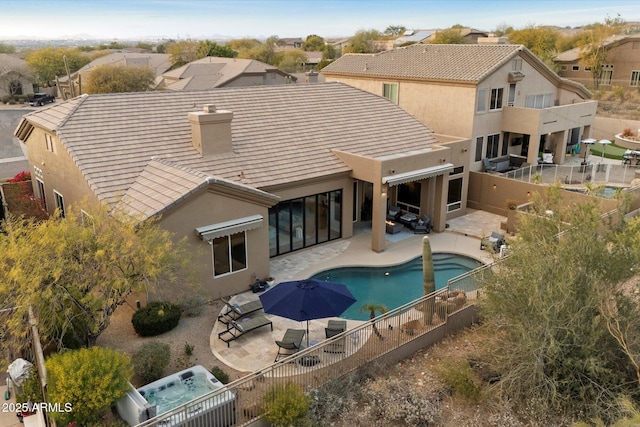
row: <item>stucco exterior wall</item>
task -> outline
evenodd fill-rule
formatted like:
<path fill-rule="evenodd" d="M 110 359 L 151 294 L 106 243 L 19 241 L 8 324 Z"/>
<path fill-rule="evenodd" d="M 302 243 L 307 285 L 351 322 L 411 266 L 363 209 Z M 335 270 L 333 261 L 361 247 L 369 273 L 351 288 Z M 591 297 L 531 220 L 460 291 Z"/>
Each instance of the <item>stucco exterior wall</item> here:
<path fill-rule="evenodd" d="M 192 291 L 214 299 L 247 291 L 257 278 L 261 279 L 269 276 L 268 229 L 268 208 L 224 195 L 216 194 L 215 188 L 201 193 L 184 204 L 162 216 L 159 222 L 161 227 L 175 233 L 175 239 L 179 240 L 185 237 L 188 249 L 192 256 L 192 264 L 197 273 L 197 286 Z M 243 270 L 214 278 L 213 269 L 212 246 L 197 235 L 196 228 L 257 214 L 262 215 L 263 223 L 260 228 L 246 231 L 247 268 Z M 169 296 L 175 295 L 175 290 L 171 290 Z"/>
<path fill-rule="evenodd" d="M 30 161 L 34 194 L 38 196 L 36 177 L 44 182 L 46 203 L 49 214 L 53 214 L 56 208 L 54 196 L 54 190 L 63 196 L 65 206 L 79 203 L 88 196 L 87 201 L 97 203 L 97 199 L 93 194 L 86 180 L 56 136 L 36 126 L 26 142 L 27 153 Z M 53 143 L 53 152 L 47 150 L 45 135 L 50 135 Z M 42 176 L 36 171 L 34 167 L 42 171 Z"/>

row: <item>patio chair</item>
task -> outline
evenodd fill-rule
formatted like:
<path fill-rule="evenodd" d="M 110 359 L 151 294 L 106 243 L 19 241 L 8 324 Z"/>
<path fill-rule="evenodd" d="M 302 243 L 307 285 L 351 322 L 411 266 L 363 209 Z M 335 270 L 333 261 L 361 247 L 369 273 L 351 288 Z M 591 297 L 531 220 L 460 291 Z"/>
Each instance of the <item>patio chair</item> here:
<path fill-rule="evenodd" d="M 228 329 L 219 333 L 218 337 L 227 344 L 228 348 L 230 346 L 230 342 L 253 330 L 269 325 L 273 332 L 273 324 L 268 318 L 263 315 L 259 315 L 259 316 L 240 322 L 231 319 L 228 325 Z"/>
<path fill-rule="evenodd" d="M 488 158 L 484 157 L 486 158 L 483 158 L 484 171 L 487 172 L 496 172 L 497 170 L 497 165 L 492 165 Z"/>
<path fill-rule="evenodd" d="M 225 303 L 226 307 L 226 311 L 222 313 L 218 316 L 218 321 L 227 324 L 233 320 L 237 320 L 250 314 L 263 309 L 262 304 L 260 300 L 255 300 L 241 305 L 233 304 L 223 298 L 220 299 Z"/>
<path fill-rule="evenodd" d="M 401 208 L 397 206 L 390 206 L 388 212 L 386 216 L 386 220 L 391 221 L 397 221 L 399 218 L 401 214 Z"/>
<path fill-rule="evenodd" d="M 487 246 L 491 246 L 495 253 L 500 252 L 500 248 L 505 242 L 504 235 L 498 232 L 493 231 L 490 236 L 485 238 L 481 239 L 481 247 L 480 245 L 481 250 L 486 248 Z"/>
<path fill-rule="evenodd" d="M 431 230 L 432 226 L 431 225 L 431 221 L 430 217 L 426 215 L 422 215 L 416 223 L 415 222 L 414 229 L 414 234 L 429 234 Z"/>
<path fill-rule="evenodd" d="M 281 341 L 275 341 L 278 347 L 278 352 L 275 358 L 274 363 L 278 361 L 281 357 L 289 356 L 299 351 L 301 348 L 303 338 L 306 332 L 302 329 L 287 329 Z"/>
<path fill-rule="evenodd" d="M 326 328 L 325 329 L 325 335 L 327 339 L 329 339 L 346 331 L 346 320 L 329 320 Z M 328 344 L 324 347 L 324 352 L 331 353 L 344 353 L 345 338 L 343 336 L 342 338 L 333 340 L 334 341 Z"/>

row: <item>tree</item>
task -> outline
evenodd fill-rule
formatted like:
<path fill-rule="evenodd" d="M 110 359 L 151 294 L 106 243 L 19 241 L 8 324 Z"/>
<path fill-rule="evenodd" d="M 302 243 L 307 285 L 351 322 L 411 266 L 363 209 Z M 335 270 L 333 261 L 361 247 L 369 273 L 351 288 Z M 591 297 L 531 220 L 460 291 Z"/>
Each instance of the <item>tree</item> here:
<path fill-rule="evenodd" d="M 637 310 L 612 310 L 608 316 L 602 309 L 640 265 L 640 228 L 635 220 L 617 225 L 601 219 L 598 204 L 594 198 L 585 203 L 568 205 L 562 202 L 560 187 L 551 187 L 547 194 L 547 201 L 537 198 L 531 211 L 521 217 L 518 224 L 519 239 L 513 241 L 511 254 L 481 282 L 487 297 L 483 300 L 482 313 L 496 333 L 496 341 L 491 347 L 496 370 L 500 375 L 498 387 L 515 402 L 519 402 L 531 409 L 559 411 L 584 419 L 600 417 L 609 421 L 617 415 L 611 412 L 618 397 L 624 394 L 637 396 L 638 386 L 635 367 L 626 359 L 623 349 L 609 329 L 608 317 L 613 315 L 624 324 L 637 322 Z M 637 344 L 639 330 L 631 331 Z"/>
<path fill-rule="evenodd" d="M 167 43 L 165 49 L 166 52 L 171 56 L 171 60 L 175 67 L 181 66 L 198 59 L 198 51 L 200 43 L 195 40 L 182 40 Z"/>
<path fill-rule="evenodd" d="M 240 58 L 257 60 L 275 66 L 277 57 L 276 52 L 276 48 L 279 43 L 279 38 L 276 36 L 271 36 L 264 42 L 247 49 L 240 50 L 238 56 Z"/>
<path fill-rule="evenodd" d="M 558 51 L 557 46 L 559 41 L 562 37 L 560 33 L 555 28 L 544 26 L 538 26 L 530 25 L 521 30 L 514 30 L 509 33 L 509 39 L 512 43 L 521 44 L 528 48 L 531 52 L 553 69 L 555 66 L 553 59 Z"/>
<path fill-rule="evenodd" d="M 46 86 L 51 86 L 56 77 L 63 76 L 67 74 L 65 63 L 65 57 L 67 62 L 70 74 L 78 70 L 91 61 L 91 58 L 85 55 L 78 49 L 46 47 L 42 49 L 36 50 L 28 54 L 25 59 L 27 64 L 30 69 L 36 76 L 40 84 Z"/>
<path fill-rule="evenodd" d="M 354 36 L 349 39 L 349 44 L 344 49 L 344 53 L 372 53 L 380 51 L 382 49 L 375 46 L 375 42 L 380 38 L 380 33 L 374 29 L 369 30 L 359 30 Z"/>
<path fill-rule="evenodd" d="M 285 72 L 292 73 L 300 71 L 303 69 L 305 63 L 307 62 L 308 58 L 304 51 L 297 49 L 291 49 L 293 50 L 282 51 L 276 53 L 276 58 L 273 65 L 277 66 L 280 69 Z"/>
<path fill-rule="evenodd" d="M 262 44 L 259 40 L 250 38 L 243 38 L 241 39 L 235 39 L 228 41 L 226 45 L 232 49 L 240 53 L 253 49 L 260 46 Z"/>
<path fill-rule="evenodd" d="M 110 93 L 136 92 L 149 91 L 155 79 L 155 74 L 150 67 L 127 67 L 115 65 L 100 65 L 92 69 L 88 75 L 85 87 L 86 92 L 91 94 Z"/>
<path fill-rule="evenodd" d="M 48 396 L 50 402 L 59 403 L 63 406 L 62 410 L 49 412 L 62 426 L 74 421 L 86 425 L 95 425 L 117 400 L 126 394 L 129 389 L 129 381 L 134 372 L 129 356 L 107 348 L 93 347 L 89 349 L 83 349 L 55 354 L 46 360 Z"/>
<path fill-rule="evenodd" d="M 305 51 L 323 51 L 325 46 L 325 42 L 324 38 L 314 34 L 315 35 L 309 35 L 306 39 L 301 48 Z"/>
<path fill-rule="evenodd" d="M 6 53 L 10 54 L 11 53 L 15 53 L 15 47 L 11 45 L 9 45 L 3 42 L 0 42 L 0 53 Z"/>
<path fill-rule="evenodd" d="M 406 27 L 402 25 L 390 25 L 385 29 L 384 34 L 388 36 L 397 36 L 402 34 L 406 31 Z"/>
<path fill-rule="evenodd" d="M 443 30 L 437 31 L 434 38 L 431 42 L 433 44 L 465 44 L 466 40 L 458 28 L 451 28 Z"/>
<path fill-rule="evenodd" d="M 234 58 L 238 56 L 239 53 L 227 46 L 220 45 L 215 42 L 208 40 L 204 40 L 199 43 L 197 54 L 197 58 L 214 57 L 223 57 Z"/>
<path fill-rule="evenodd" d="M 509 34 L 514 31 L 513 27 L 506 24 L 506 23 L 502 23 L 498 25 L 494 31 L 495 35 L 498 37 L 505 36 Z"/>
<path fill-rule="evenodd" d="M 188 258 L 182 243 L 174 243 L 169 232 L 158 227 L 156 221 L 138 222 L 122 214 L 109 214 L 105 208 L 86 208 L 83 213 L 71 205 L 64 217 L 41 222 L 13 219 L 6 221 L 0 239 L 0 298 L 4 309 L 12 307 L 7 324 L 16 347 L 25 347 L 28 334 L 25 318 L 30 305 L 40 323 L 40 332 L 44 345 L 55 344 L 60 348 L 94 344 L 98 336 L 108 327 L 111 315 L 132 292 L 146 292 L 163 289 L 167 286 L 189 286 L 191 282 L 188 268 Z"/>
<path fill-rule="evenodd" d="M 576 43 L 580 50 L 580 58 L 584 65 L 589 68 L 593 81 L 594 87 L 598 89 L 603 72 L 603 66 L 607 61 L 607 49 L 606 45 L 609 37 L 618 33 L 624 26 L 624 22 L 619 15 L 615 18 L 611 18 L 607 17 L 604 24 L 598 23 L 584 27 L 583 38 Z"/>
<path fill-rule="evenodd" d="M 329 44 L 328 44 L 323 48 L 323 52 L 322 59 L 325 60 L 332 60 L 337 58 L 337 52 L 334 46 Z"/>

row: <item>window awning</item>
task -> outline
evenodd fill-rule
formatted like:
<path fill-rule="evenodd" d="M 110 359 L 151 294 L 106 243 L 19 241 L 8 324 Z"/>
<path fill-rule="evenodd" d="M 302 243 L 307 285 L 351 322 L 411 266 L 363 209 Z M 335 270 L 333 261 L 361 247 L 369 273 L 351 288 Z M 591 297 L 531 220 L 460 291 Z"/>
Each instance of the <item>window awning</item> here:
<path fill-rule="evenodd" d="M 382 183 L 391 186 L 393 186 L 409 182 L 429 178 L 434 176 L 443 175 L 453 170 L 454 165 L 450 163 L 446 163 L 441 165 L 431 167 L 397 174 L 388 176 L 382 178 Z"/>
<path fill-rule="evenodd" d="M 201 238 L 208 241 L 212 240 L 218 237 L 226 236 L 261 227 L 263 222 L 263 215 L 253 215 L 246 217 L 237 219 L 218 223 L 196 228 L 196 231 Z"/>

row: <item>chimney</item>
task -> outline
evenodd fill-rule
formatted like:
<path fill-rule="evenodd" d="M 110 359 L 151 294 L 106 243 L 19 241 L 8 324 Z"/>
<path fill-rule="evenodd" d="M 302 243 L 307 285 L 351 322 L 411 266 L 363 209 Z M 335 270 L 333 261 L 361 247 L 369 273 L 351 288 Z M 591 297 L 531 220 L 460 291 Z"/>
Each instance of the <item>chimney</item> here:
<path fill-rule="evenodd" d="M 313 71 L 310 71 L 304 74 L 306 74 L 306 79 L 307 83 L 318 83 L 318 73 Z"/>
<path fill-rule="evenodd" d="M 194 147 L 203 156 L 228 152 L 233 152 L 231 128 L 231 123 L 233 116 L 233 112 L 224 110 L 217 110 L 215 105 L 209 104 L 203 106 L 203 111 L 188 113 L 188 118 L 191 124 L 192 136 L 192 143 Z"/>

